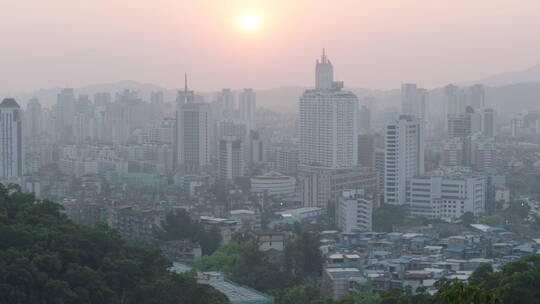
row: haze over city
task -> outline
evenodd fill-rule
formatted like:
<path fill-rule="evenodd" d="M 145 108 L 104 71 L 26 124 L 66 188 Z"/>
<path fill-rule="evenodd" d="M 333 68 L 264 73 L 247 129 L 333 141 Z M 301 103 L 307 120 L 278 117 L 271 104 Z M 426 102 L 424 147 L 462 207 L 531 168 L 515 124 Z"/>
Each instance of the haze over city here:
<path fill-rule="evenodd" d="M 540 3 L 534 0 L 512 1 L 430 1 L 426 0 L 392 1 L 321 0 L 273 1 L 242 0 L 219 1 L 106 1 L 102 0 L 88 1 L 51 0 L 47 1 L 7 1 L 2 4 L 0 27 L 3 48 L 0 52 L 0 92 L 15 94 L 20 91 L 70 86 L 74 87 L 125 80 L 132 80 L 160 85 L 171 89 L 181 87 L 183 73 L 188 71 L 197 91 L 213 91 L 224 87 L 265 89 L 282 86 L 309 86 L 312 82 L 312 63 L 325 46 L 339 69 L 335 78 L 346 79 L 348 86 L 377 89 L 397 89 L 402 82 L 418 82 L 429 88 L 439 87 L 448 83 L 476 81 L 495 74 L 530 68 L 540 63 L 540 22 L 537 17 Z M 261 20 L 257 29 L 249 31 L 239 25 L 246 12 Z"/>
<path fill-rule="evenodd" d="M 18 0 L 0 4 L 0 303 L 131 304 L 509 304 L 540 303 L 540 30 L 540 1 L 476 0 L 472 1 L 248 0 L 114 0 Z"/>

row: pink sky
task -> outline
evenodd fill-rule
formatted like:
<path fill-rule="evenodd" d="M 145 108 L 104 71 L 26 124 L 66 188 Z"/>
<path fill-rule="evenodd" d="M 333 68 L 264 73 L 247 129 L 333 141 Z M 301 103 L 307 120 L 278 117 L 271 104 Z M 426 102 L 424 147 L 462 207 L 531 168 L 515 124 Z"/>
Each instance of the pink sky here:
<path fill-rule="evenodd" d="M 214 90 L 224 87 L 253 87 L 258 89 L 289 85 L 313 85 L 314 62 L 324 46 L 333 63 L 337 78 L 352 86 L 371 88 L 396 88 L 403 82 L 415 82 L 430 89 L 451 82 L 475 80 L 497 73 L 527 68 L 540 62 L 540 0 L 372 0 L 270 0 L 266 1 L 216 0 L 41 0 L 2 1 L 0 12 L 0 92 L 64 86 L 76 86 L 129 79 L 157 84 L 172 88 L 182 86 L 184 70 L 189 73 L 193 89 Z M 261 32 L 247 33 L 240 31 L 236 23 L 238 15 L 247 10 L 257 11 L 264 17 Z"/>

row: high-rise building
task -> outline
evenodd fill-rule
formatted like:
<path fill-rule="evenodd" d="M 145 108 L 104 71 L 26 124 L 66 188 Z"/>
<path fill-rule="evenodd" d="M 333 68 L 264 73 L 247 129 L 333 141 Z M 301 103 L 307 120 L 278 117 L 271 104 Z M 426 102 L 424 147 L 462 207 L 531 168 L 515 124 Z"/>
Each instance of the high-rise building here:
<path fill-rule="evenodd" d="M 99 92 L 94 94 L 94 104 L 97 106 L 103 106 L 110 103 L 111 101 L 111 94 L 107 92 Z"/>
<path fill-rule="evenodd" d="M 57 95 L 56 116 L 56 120 L 57 124 L 56 129 L 56 133 L 59 139 L 63 141 L 70 141 L 72 138 L 73 129 L 73 124 L 75 113 L 75 106 L 76 100 L 73 88 L 65 88 Z"/>
<path fill-rule="evenodd" d="M 375 162 L 374 158 L 375 154 L 375 140 L 374 135 L 365 134 L 367 135 L 358 135 L 358 162 L 360 166 L 367 167 L 374 167 Z"/>
<path fill-rule="evenodd" d="M 370 134 L 371 132 L 371 112 L 370 108 L 366 105 L 362 105 L 359 111 L 359 122 L 358 120 L 359 128 L 359 133 L 362 134 Z"/>
<path fill-rule="evenodd" d="M 150 102 L 153 103 L 157 103 L 159 104 L 164 102 L 164 95 L 163 91 L 152 91 L 150 94 Z"/>
<path fill-rule="evenodd" d="M 229 120 L 234 118 L 235 114 L 236 107 L 235 102 L 235 97 L 234 93 L 231 89 L 227 88 L 223 88 L 221 92 L 218 93 L 218 103 L 221 107 L 222 115 L 223 119 Z"/>
<path fill-rule="evenodd" d="M 245 163 L 243 148 L 243 144 L 242 140 L 234 136 L 224 136 L 219 142 L 219 173 L 220 179 L 225 180 L 231 180 L 237 177 L 240 177 L 244 175 Z"/>
<path fill-rule="evenodd" d="M 486 106 L 485 101 L 485 90 L 484 86 L 480 84 L 477 84 L 470 87 L 469 88 L 469 105 L 472 106 L 475 111 L 478 111 L 482 109 Z"/>
<path fill-rule="evenodd" d="M 386 148 L 384 197 L 385 202 L 389 204 L 397 204 L 402 205 L 406 203 L 406 187 L 407 179 L 424 173 L 424 137 L 423 122 L 419 119 L 410 115 L 401 115 L 399 118 L 388 121 L 385 128 L 385 150 Z"/>
<path fill-rule="evenodd" d="M 356 166 L 358 158 L 357 151 L 357 121 L 358 101 L 356 96 L 351 92 L 342 90 L 343 83 L 332 82 L 333 69 L 324 52 L 321 61 L 317 61 L 316 89 L 305 91 L 300 99 L 299 110 L 300 164 L 305 167 L 340 168 L 348 168 Z"/>
<path fill-rule="evenodd" d="M 487 108 L 483 110 L 482 117 L 482 134 L 484 137 L 488 137 L 490 138 L 495 136 L 495 112 L 492 108 Z"/>
<path fill-rule="evenodd" d="M 264 144 L 264 143 L 260 135 L 257 131 L 251 131 L 249 135 L 249 163 L 252 164 L 257 164 L 261 163 L 265 161 Z"/>
<path fill-rule="evenodd" d="M 417 88 L 417 85 L 412 83 L 402 84 L 401 91 L 401 114 L 414 115 L 419 118 L 425 120 L 427 119 L 426 107 L 428 96 L 428 91 L 425 89 Z"/>
<path fill-rule="evenodd" d="M 464 113 L 467 104 L 466 101 L 466 97 L 463 93 L 458 86 L 450 84 L 445 87 L 445 118 L 449 115 L 458 114 Z"/>
<path fill-rule="evenodd" d="M 209 104 L 197 102 L 194 101 L 193 92 L 187 89 L 187 79 L 183 93 L 178 95 L 177 103 L 176 120 L 175 145 L 174 154 L 176 167 L 178 171 L 185 173 L 197 173 L 209 164 L 209 132 L 210 108 Z"/>
<path fill-rule="evenodd" d="M 454 114 L 448 114 L 448 138 L 463 138 L 471 135 L 478 127 L 478 118 L 474 111 L 469 105 L 464 113 Z"/>
<path fill-rule="evenodd" d="M 248 132 L 256 130 L 256 95 L 253 89 L 247 88 L 240 93 L 239 98 L 239 105 L 240 117 L 246 124 Z"/>
<path fill-rule="evenodd" d="M 450 138 L 443 143 L 442 153 L 441 158 L 441 165 L 450 167 L 457 166 L 464 166 L 464 157 L 466 153 L 464 153 L 463 144 L 463 139 L 455 137 L 454 138 Z"/>
<path fill-rule="evenodd" d="M 22 134 L 22 120 L 20 107 L 14 99 L 10 98 L 5 98 L 0 104 L 0 179 L 12 179 L 21 177 L 23 172 Z"/>
<path fill-rule="evenodd" d="M 37 98 L 32 98 L 27 105 L 27 108 L 25 114 L 26 129 L 25 132 L 31 138 L 35 138 L 42 134 L 43 130 L 43 116 L 41 104 Z"/>

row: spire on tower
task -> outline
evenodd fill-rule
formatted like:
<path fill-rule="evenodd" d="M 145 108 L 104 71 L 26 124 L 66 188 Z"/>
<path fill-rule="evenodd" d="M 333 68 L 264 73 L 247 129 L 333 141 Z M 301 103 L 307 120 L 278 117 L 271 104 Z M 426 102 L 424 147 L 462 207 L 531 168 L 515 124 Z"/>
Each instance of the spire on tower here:
<path fill-rule="evenodd" d="M 187 93 L 188 89 L 188 85 L 187 82 L 188 84 L 187 77 L 187 72 L 185 72 L 185 88 L 184 92 Z"/>

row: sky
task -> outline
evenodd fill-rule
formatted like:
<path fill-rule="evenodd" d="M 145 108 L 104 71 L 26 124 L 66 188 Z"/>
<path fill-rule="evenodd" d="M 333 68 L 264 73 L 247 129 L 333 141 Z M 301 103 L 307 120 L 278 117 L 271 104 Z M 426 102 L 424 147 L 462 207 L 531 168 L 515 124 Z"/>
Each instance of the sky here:
<path fill-rule="evenodd" d="M 417 82 L 421 87 L 434 88 L 451 82 L 472 81 L 498 73 L 524 69 L 540 63 L 540 1 L 536 0 L 315 0 L 136 0 L 0 0 L 0 93 L 56 87 L 73 87 L 124 80 L 133 80 L 161 85 L 168 88 L 182 87 L 184 71 L 188 73 L 191 87 L 199 91 L 217 90 L 226 87 L 235 88 L 250 87 L 261 89 L 283 86 L 314 86 L 314 63 L 324 47 L 334 65 L 335 77 L 349 86 L 378 89 L 398 88 L 403 82 Z M 259 16 L 260 26 L 258 30 L 248 31 L 240 25 L 241 17 L 247 12 Z"/>

